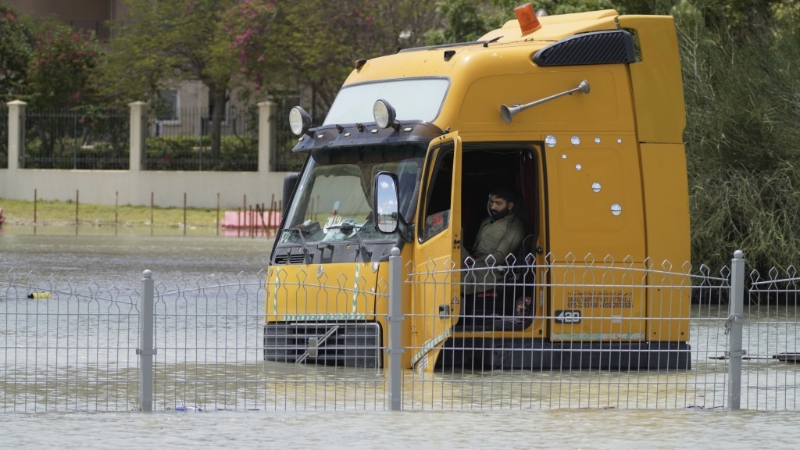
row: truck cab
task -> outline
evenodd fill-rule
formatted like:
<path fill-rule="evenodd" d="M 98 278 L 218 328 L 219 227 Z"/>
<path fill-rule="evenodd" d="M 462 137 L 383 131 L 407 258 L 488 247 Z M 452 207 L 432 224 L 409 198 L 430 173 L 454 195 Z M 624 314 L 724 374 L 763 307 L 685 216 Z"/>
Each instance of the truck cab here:
<path fill-rule="evenodd" d="M 582 368 L 689 368 L 689 279 L 685 269 L 690 261 L 688 194 L 683 132 L 685 117 L 676 31 L 671 16 L 624 16 L 610 10 L 536 18 L 529 6 L 503 26 L 472 42 L 412 49 L 356 63 L 322 124 L 314 127 L 301 107 L 289 116 L 299 140 L 293 151 L 309 155 L 294 184 L 268 266 L 264 359 L 378 368 L 386 363 L 388 262 L 392 248 L 399 248 L 405 272 L 402 281 L 404 366 L 421 371 L 469 367 L 481 369 Z M 515 216 L 524 226 L 524 239 L 502 260 L 480 261 L 490 269 L 477 272 L 462 250 L 475 242 L 490 190 L 498 186 L 516 192 Z"/>

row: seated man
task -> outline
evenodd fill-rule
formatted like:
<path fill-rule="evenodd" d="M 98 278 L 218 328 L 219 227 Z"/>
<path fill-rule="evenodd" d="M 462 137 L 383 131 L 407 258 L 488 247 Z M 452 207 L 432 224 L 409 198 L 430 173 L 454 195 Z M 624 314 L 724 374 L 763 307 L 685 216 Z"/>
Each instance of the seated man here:
<path fill-rule="evenodd" d="M 512 192 L 504 189 L 496 189 L 491 191 L 487 207 L 489 216 L 482 221 L 472 251 L 467 252 L 462 245 L 462 266 L 471 269 L 464 272 L 462 293 L 467 294 L 472 294 L 476 292 L 483 292 L 494 288 L 493 284 L 502 280 L 502 275 L 490 267 L 507 266 L 506 258 L 508 254 L 515 252 L 522 241 L 525 233 L 524 225 L 514 212 L 515 198 Z M 469 256 L 473 261 L 465 261 Z"/>

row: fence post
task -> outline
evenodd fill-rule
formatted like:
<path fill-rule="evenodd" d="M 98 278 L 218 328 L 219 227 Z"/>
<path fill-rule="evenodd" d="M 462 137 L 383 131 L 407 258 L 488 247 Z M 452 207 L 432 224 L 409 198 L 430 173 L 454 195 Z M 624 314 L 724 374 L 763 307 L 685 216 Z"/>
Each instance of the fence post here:
<path fill-rule="evenodd" d="M 140 362 L 139 383 L 139 405 L 141 411 L 151 412 L 153 405 L 153 357 L 155 353 L 153 346 L 154 292 L 154 282 L 152 278 L 152 272 L 146 269 L 143 273 L 142 283 L 143 285 L 143 294 L 140 300 L 140 324 L 139 347 L 137 350 Z"/>
<path fill-rule="evenodd" d="M 277 107 L 275 103 L 270 101 L 266 101 L 258 103 L 259 112 L 258 125 L 258 170 L 260 174 L 265 174 L 271 171 L 271 157 L 274 145 L 274 118 Z"/>
<path fill-rule="evenodd" d="M 745 352 L 742 348 L 743 320 L 744 287 L 745 263 L 742 250 L 735 250 L 731 266 L 731 288 L 729 308 L 729 314 L 726 324 L 726 331 L 729 335 L 729 369 L 728 402 L 730 410 L 739 410 L 741 401 L 742 358 Z"/>
<path fill-rule="evenodd" d="M 20 168 L 24 168 L 25 120 L 25 112 L 26 102 L 16 100 L 7 103 L 8 109 L 8 169 L 13 170 Z"/>
<path fill-rule="evenodd" d="M 138 171 L 142 170 L 145 150 L 145 145 L 147 126 L 146 128 L 144 109 L 148 105 L 144 102 L 138 101 L 129 104 L 130 112 L 129 135 L 129 171 Z"/>
<path fill-rule="evenodd" d="M 389 341 L 388 350 L 389 355 L 388 374 L 389 396 L 390 408 L 397 411 L 402 409 L 402 356 L 404 352 L 402 340 L 402 323 L 404 319 L 402 312 L 402 261 L 399 248 L 395 247 L 391 251 L 391 255 L 389 259 L 389 299 L 388 312 Z"/>

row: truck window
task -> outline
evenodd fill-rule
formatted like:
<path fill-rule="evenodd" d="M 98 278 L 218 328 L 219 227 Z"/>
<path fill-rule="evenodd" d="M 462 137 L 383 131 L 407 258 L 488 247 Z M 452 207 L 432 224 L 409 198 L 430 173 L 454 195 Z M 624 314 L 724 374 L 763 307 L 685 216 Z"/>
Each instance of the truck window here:
<path fill-rule="evenodd" d="M 450 221 L 450 214 L 452 209 L 451 200 L 451 190 L 453 175 L 453 159 L 454 155 L 452 146 L 441 149 L 433 154 L 438 157 L 433 170 L 428 191 L 425 198 L 425 205 L 423 209 L 425 217 L 421 227 L 420 240 L 422 242 L 448 228 Z"/>
<path fill-rule="evenodd" d="M 386 236 L 375 230 L 371 205 L 373 178 L 380 171 L 387 171 L 397 174 L 400 181 L 400 211 L 406 218 L 414 206 L 415 188 L 420 176 L 423 156 L 426 150 L 424 144 L 411 144 L 362 146 L 315 150 L 302 177 L 298 182 L 297 191 L 289 209 L 286 226 L 296 231 L 281 233 L 279 243 L 296 244 L 304 240 L 309 243 L 345 241 L 355 239 L 354 232 L 363 240 L 387 240 Z M 297 229 L 302 233 L 302 238 L 298 236 Z"/>
<path fill-rule="evenodd" d="M 386 100 L 397 109 L 397 120 L 420 120 L 432 122 L 438 116 L 447 93 L 450 83 L 449 79 L 443 78 L 420 78 L 416 79 L 388 80 L 358 84 L 344 87 L 337 95 L 322 126 L 334 124 L 365 123 L 374 121 L 372 110 L 375 101 L 379 99 Z"/>

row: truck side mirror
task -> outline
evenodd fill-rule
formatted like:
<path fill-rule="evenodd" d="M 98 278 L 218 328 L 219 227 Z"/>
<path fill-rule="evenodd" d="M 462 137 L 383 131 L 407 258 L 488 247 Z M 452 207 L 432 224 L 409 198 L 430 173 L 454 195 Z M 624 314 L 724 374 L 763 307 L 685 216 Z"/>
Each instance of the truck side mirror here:
<path fill-rule="evenodd" d="M 386 234 L 391 234 L 397 231 L 398 227 L 399 209 L 399 199 L 397 175 L 387 172 L 379 172 L 375 178 L 375 184 L 373 190 L 373 207 L 372 209 L 377 231 Z"/>

